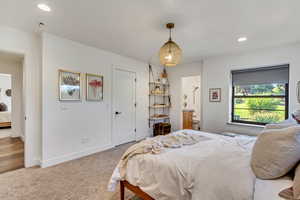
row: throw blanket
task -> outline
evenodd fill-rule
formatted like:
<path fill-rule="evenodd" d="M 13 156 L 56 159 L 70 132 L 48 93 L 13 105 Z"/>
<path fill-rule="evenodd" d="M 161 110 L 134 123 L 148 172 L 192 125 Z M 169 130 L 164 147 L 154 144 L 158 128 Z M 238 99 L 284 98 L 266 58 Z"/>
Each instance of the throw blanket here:
<path fill-rule="evenodd" d="M 124 179 L 126 175 L 127 164 L 129 160 L 135 156 L 143 154 L 151 153 L 152 154 L 160 154 L 164 148 L 179 148 L 185 145 L 192 145 L 197 143 L 202 140 L 206 140 L 210 138 L 208 138 L 198 135 L 189 134 L 185 132 L 181 132 L 183 133 L 175 133 L 163 136 L 158 136 L 153 138 L 149 138 L 138 143 L 132 146 L 125 152 L 120 161 L 114 173 L 118 174 L 120 178 L 114 178 L 112 177 L 110 181 L 109 188 L 110 191 L 114 191 L 118 182 Z"/>

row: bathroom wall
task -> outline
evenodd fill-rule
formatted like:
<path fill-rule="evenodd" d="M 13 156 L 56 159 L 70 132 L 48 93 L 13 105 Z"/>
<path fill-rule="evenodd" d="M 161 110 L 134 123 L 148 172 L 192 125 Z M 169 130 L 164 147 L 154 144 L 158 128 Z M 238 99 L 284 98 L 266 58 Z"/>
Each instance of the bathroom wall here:
<path fill-rule="evenodd" d="M 181 102 L 182 109 L 190 109 L 194 110 L 195 119 L 200 120 L 200 111 L 201 107 L 200 100 L 200 85 L 201 79 L 200 81 L 200 76 L 190 76 L 186 77 L 182 77 L 182 87 Z"/>

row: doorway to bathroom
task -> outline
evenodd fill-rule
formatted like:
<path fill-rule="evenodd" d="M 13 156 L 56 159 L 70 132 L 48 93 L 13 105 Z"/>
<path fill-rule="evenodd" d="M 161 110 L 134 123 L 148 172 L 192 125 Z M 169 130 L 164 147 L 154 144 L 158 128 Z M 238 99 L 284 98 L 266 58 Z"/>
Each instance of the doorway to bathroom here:
<path fill-rule="evenodd" d="M 200 90 L 201 84 L 201 77 L 199 76 L 188 76 L 186 77 L 182 77 L 181 80 L 181 107 L 183 114 L 181 115 L 182 127 L 186 126 L 191 128 L 189 129 L 200 130 L 201 112 L 201 88 Z"/>

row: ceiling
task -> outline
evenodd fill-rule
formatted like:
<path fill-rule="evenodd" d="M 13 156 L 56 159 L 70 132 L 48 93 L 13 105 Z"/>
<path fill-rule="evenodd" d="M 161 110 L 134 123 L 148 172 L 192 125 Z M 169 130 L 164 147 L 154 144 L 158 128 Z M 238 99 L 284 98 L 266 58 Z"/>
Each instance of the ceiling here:
<path fill-rule="evenodd" d="M 29 31 L 36 31 L 38 22 L 45 22 L 45 31 L 92 46 L 145 61 L 157 61 L 157 51 L 168 38 L 168 32 L 163 25 L 168 22 L 175 22 L 175 27 L 173 38 L 183 49 L 183 62 L 189 62 L 198 61 L 204 57 L 246 51 L 300 41 L 300 0 L 228 0 L 224 1 L 216 0 L 90 0 L 49 0 L 45 2 L 52 7 L 52 12 L 46 13 L 39 10 L 36 5 L 46 0 L 0 0 L 0 25 L 5 25 Z M 248 41 L 244 43 L 238 43 L 237 38 L 241 36 L 248 36 Z"/>

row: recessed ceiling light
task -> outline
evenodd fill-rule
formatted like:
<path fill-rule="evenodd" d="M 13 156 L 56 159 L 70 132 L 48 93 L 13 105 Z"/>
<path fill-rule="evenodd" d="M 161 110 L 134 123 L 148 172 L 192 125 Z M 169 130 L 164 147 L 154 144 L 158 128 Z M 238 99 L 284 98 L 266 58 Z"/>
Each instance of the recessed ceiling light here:
<path fill-rule="evenodd" d="M 52 11 L 51 10 L 50 6 L 49 6 L 46 4 L 41 3 L 36 6 L 43 11 L 48 12 Z"/>
<path fill-rule="evenodd" d="M 244 42 L 248 40 L 247 37 L 240 37 L 239 39 L 238 37 L 238 42 Z"/>

